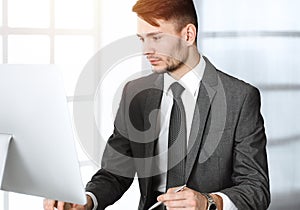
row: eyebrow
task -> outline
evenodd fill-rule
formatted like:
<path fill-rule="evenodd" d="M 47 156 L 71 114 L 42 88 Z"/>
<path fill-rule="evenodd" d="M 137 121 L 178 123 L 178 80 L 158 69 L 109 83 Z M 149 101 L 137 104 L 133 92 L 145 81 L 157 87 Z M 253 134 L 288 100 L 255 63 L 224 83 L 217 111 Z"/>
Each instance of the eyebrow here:
<path fill-rule="evenodd" d="M 147 37 L 150 37 L 156 35 L 164 33 L 159 31 L 157 32 L 152 32 L 143 34 Z M 141 34 L 137 34 L 138 37 L 143 38 L 143 35 Z"/>

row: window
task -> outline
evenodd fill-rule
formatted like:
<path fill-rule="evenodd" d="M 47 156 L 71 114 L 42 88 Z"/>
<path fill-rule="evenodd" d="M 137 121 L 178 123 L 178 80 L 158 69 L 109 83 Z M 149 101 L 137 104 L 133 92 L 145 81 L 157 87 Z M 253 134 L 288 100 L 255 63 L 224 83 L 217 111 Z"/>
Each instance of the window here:
<path fill-rule="evenodd" d="M 9 56 L 7 56 L 7 63 L 12 64 L 12 63 L 16 64 L 17 63 L 21 64 L 38 63 L 49 63 L 50 61 L 50 40 L 48 36 L 42 35 L 8 35 L 7 44 L 8 47 L 7 50 Z"/>

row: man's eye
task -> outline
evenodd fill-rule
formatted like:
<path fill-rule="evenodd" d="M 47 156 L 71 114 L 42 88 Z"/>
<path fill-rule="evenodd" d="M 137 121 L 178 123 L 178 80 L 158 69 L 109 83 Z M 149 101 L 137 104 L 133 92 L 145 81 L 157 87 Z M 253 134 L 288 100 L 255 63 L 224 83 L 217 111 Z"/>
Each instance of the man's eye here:
<path fill-rule="evenodd" d="M 144 38 L 142 37 L 138 37 L 140 41 L 144 42 Z"/>
<path fill-rule="evenodd" d="M 161 36 L 153 36 L 153 40 L 156 41 L 160 40 L 161 38 Z"/>

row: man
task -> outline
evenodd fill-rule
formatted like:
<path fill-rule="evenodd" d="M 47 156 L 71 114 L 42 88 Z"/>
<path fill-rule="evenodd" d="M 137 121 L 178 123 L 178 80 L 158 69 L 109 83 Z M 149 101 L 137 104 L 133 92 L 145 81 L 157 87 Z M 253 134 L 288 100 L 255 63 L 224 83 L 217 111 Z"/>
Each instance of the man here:
<path fill-rule="evenodd" d="M 164 203 L 155 209 L 171 209 L 217 210 L 251 209 L 262 210 L 268 207 L 270 200 L 268 172 L 266 152 L 266 139 L 262 117 L 260 113 L 260 100 L 259 91 L 251 85 L 225 74 L 214 67 L 207 58 L 200 55 L 196 46 L 197 28 L 197 17 L 192 0 L 138 0 L 132 10 L 138 14 L 138 36 L 143 43 L 144 53 L 152 65 L 154 73 L 148 76 L 129 82 L 124 88 L 120 106 L 115 121 L 114 133 L 109 139 L 103 156 L 101 168 L 87 185 L 87 205 L 83 206 L 47 200 L 44 201 L 44 208 L 48 210 L 57 204 L 58 209 L 90 209 L 102 210 L 119 199 L 130 186 L 135 175 L 138 176 L 141 195 L 138 209 L 145 210 L 151 207 L 157 200 Z M 185 184 L 181 191 L 175 192 L 177 188 Z"/>

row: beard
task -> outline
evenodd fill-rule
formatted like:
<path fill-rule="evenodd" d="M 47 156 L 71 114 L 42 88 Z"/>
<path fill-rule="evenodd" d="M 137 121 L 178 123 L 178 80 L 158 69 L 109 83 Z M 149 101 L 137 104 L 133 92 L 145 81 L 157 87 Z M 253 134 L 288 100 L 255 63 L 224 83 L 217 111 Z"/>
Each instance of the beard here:
<path fill-rule="evenodd" d="M 173 72 L 175 71 L 184 65 L 184 63 L 180 61 L 174 60 L 176 61 L 174 61 L 168 65 L 168 63 L 166 68 L 165 71 L 168 72 Z"/>
<path fill-rule="evenodd" d="M 173 58 L 168 57 L 164 62 L 165 65 L 160 67 L 158 66 L 153 65 L 152 68 L 153 68 L 152 71 L 156 73 L 162 74 L 165 73 L 169 73 L 167 72 L 171 73 L 182 67 L 184 64 L 184 62 L 177 60 Z"/>

